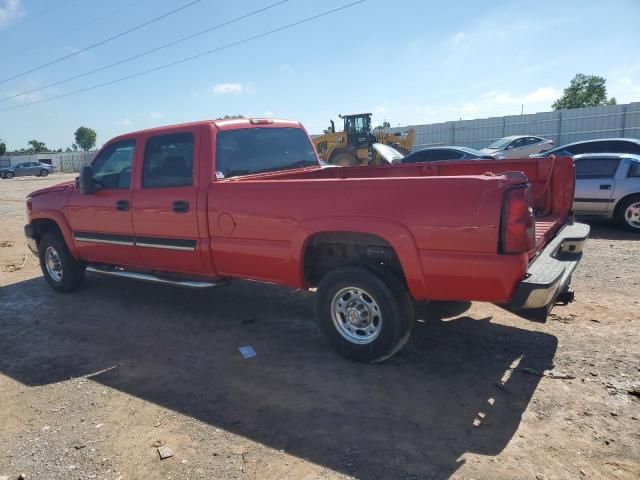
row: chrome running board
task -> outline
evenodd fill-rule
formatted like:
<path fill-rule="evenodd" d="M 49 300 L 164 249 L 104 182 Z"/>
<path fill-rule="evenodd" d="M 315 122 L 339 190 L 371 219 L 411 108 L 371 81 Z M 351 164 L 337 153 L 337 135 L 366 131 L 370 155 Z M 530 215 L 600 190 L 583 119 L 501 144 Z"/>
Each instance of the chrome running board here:
<path fill-rule="evenodd" d="M 225 285 L 225 281 L 214 282 L 210 281 L 190 280 L 174 280 L 147 273 L 127 271 L 119 268 L 103 268 L 96 266 L 87 266 L 86 271 L 100 274 L 133 279 L 156 283 L 193 288 L 207 288 Z"/>

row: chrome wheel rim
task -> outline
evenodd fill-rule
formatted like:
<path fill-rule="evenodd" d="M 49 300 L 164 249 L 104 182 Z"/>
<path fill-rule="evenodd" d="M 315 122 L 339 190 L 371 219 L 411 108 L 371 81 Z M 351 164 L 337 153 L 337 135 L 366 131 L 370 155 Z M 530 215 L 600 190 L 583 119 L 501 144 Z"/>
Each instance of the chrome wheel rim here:
<path fill-rule="evenodd" d="M 48 246 L 45 252 L 45 264 L 47 271 L 49 275 L 54 281 L 59 282 L 62 280 L 63 273 L 62 268 L 60 257 L 57 251 L 53 246 Z"/>
<path fill-rule="evenodd" d="M 334 296 L 331 303 L 331 313 L 333 324 L 340 335 L 351 343 L 363 345 L 373 342 L 378 336 L 382 327 L 382 313 L 378 304 L 374 297 L 364 290 L 357 287 L 345 287 L 338 291 Z"/>
<path fill-rule="evenodd" d="M 631 203 L 627 208 L 625 212 L 625 220 L 631 227 L 635 228 L 640 229 L 640 202 Z"/>

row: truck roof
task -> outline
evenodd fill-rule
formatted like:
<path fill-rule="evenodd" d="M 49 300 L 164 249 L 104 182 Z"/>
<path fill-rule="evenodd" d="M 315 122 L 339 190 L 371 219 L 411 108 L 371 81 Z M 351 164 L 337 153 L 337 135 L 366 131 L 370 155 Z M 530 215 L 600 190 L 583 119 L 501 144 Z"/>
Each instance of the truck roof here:
<path fill-rule="evenodd" d="M 178 127 L 194 127 L 213 124 L 220 130 L 231 130 L 236 129 L 258 127 L 267 125 L 271 127 L 294 127 L 303 128 L 301 122 L 282 119 L 260 118 L 240 118 L 237 119 L 202 120 L 191 122 L 161 126 L 124 133 L 109 140 L 109 142 L 122 138 L 128 138 L 132 136 L 143 134 L 166 131 Z"/>

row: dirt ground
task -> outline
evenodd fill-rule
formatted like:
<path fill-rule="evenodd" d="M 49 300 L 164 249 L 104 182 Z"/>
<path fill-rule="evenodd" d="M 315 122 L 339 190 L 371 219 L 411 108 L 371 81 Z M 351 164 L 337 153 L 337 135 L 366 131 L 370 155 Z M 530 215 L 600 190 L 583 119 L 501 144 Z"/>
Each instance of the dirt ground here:
<path fill-rule="evenodd" d="M 381 365 L 362 365 L 346 361 L 332 350 L 313 323 L 313 294 L 246 282 L 200 292 L 89 275 L 81 290 L 68 296 L 53 292 L 43 280 L 36 261 L 23 246 L 24 198 L 29 191 L 68 179 L 68 174 L 45 178 L 0 179 L 0 478 L 57 479 L 276 479 L 355 478 L 370 479 L 639 479 L 640 467 L 640 237 L 604 223 L 595 224 L 582 262 L 574 278 L 576 301 L 568 307 L 557 308 L 547 324 L 530 323 L 489 304 L 433 304 L 425 308 L 405 350 Z M 244 360 L 237 347 L 251 344 L 258 356 Z M 157 446 L 168 445 L 175 456 L 160 461 Z"/>

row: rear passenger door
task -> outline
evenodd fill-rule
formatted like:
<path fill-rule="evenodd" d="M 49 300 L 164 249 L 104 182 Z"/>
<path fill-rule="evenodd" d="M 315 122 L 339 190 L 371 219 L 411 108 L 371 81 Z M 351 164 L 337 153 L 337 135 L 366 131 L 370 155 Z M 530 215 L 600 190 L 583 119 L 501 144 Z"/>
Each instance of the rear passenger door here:
<path fill-rule="evenodd" d="M 590 158 L 575 159 L 576 182 L 574 202 L 574 210 L 576 214 L 595 215 L 604 215 L 609 209 L 613 200 L 612 197 L 615 186 L 615 176 L 620 162 L 619 158 L 604 157 L 602 158 L 594 157 Z"/>
<path fill-rule="evenodd" d="M 190 274 L 204 274 L 204 265 L 200 250 L 201 245 L 197 221 L 197 205 L 198 175 L 197 168 L 201 134 L 200 129 L 186 129 L 165 134 L 156 134 L 147 136 L 144 145 L 143 160 L 136 173 L 136 187 L 133 193 L 133 202 L 132 217 L 137 251 L 144 265 L 149 269 Z M 203 232 L 203 236 L 207 237 L 207 232 Z"/>

